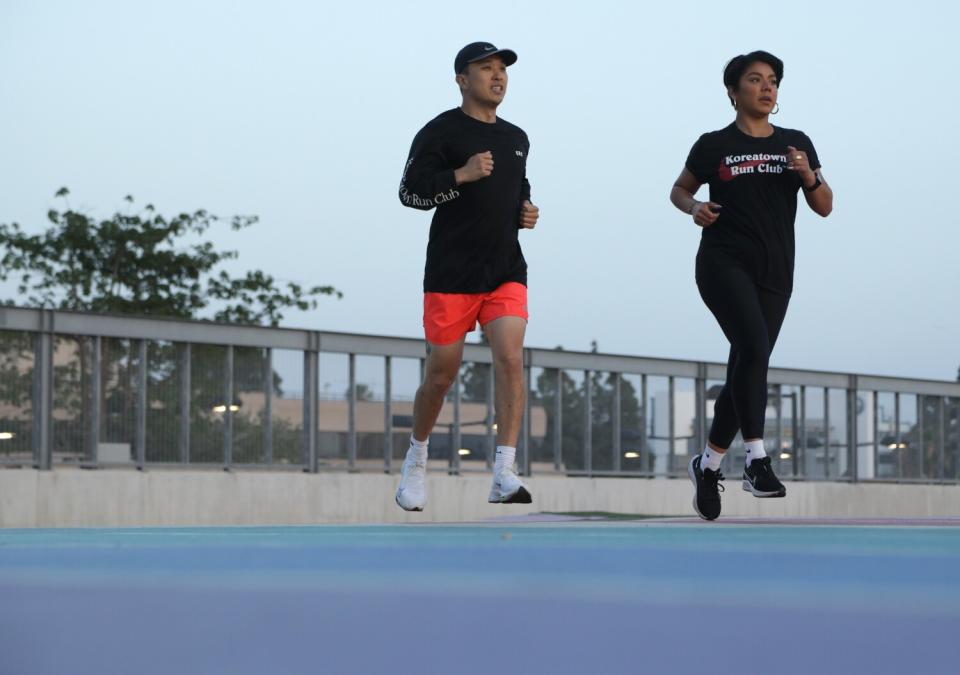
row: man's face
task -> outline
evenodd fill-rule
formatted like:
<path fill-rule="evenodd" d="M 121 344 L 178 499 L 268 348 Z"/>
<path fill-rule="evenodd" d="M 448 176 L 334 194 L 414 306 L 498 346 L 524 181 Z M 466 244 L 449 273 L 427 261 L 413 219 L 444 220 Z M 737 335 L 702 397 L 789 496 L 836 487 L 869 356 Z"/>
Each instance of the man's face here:
<path fill-rule="evenodd" d="M 466 71 L 457 75 L 457 80 L 464 98 L 470 98 L 476 102 L 496 106 L 501 103 L 506 93 L 508 79 L 507 68 L 499 54 L 479 61 L 468 64 Z"/>

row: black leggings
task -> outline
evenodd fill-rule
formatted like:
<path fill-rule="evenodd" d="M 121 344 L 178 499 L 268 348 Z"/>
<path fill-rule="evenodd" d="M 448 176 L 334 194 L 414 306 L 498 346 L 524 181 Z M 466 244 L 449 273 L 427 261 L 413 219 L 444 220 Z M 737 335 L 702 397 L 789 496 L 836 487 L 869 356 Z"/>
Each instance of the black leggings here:
<path fill-rule="evenodd" d="M 744 439 L 763 438 L 767 395 L 767 377 L 769 358 L 783 322 L 790 296 L 759 288 L 750 269 L 744 263 L 724 253 L 701 250 L 697 257 L 696 280 L 702 298 L 719 323 L 731 346 L 727 370 L 727 379 L 715 403 L 714 416 L 708 440 L 718 448 L 729 448 L 739 429 Z"/>

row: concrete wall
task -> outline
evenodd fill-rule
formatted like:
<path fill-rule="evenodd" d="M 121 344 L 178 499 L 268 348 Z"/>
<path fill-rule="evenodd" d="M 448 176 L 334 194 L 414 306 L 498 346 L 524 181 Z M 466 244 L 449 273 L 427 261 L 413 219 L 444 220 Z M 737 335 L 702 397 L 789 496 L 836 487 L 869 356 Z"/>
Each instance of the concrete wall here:
<path fill-rule="evenodd" d="M 457 522 L 483 520 L 505 515 L 553 511 L 601 511 L 655 515 L 692 515 L 692 485 L 686 480 L 607 478 L 567 478 L 560 476 L 534 476 L 529 482 L 535 501 L 532 505 L 490 505 L 486 501 L 491 479 L 485 475 L 450 476 L 442 474 L 429 474 L 427 511 L 411 515 L 396 507 L 393 497 L 398 477 L 381 474 L 242 472 L 194 470 L 96 470 L 62 469 L 46 472 L 24 469 L 0 470 L 0 527 L 104 527 L 306 524 L 329 523 Z M 960 486 L 816 483 L 787 483 L 788 498 L 759 500 L 740 489 L 740 480 L 728 480 L 723 499 L 723 515 L 753 517 L 943 517 L 960 515 Z"/>

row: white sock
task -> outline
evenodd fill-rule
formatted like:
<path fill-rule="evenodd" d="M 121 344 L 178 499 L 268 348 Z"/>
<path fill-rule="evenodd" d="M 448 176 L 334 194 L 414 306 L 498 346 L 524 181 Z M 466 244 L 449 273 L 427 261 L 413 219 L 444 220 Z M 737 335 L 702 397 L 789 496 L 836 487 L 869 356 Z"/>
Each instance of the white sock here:
<path fill-rule="evenodd" d="M 423 463 L 427 461 L 429 438 L 423 441 L 418 441 L 411 434 L 410 441 L 410 446 L 407 452 L 406 458 Z"/>
<path fill-rule="evenodd" d="M 747 467 L 755 459 L 761 459 L 767 456 L 764 447 L 763 438 L 751 441 L 746 441 L 744 445 L 746 449 L 745 464 Z"/>
<path fill-rule="evenodd" d="M 720 453 L 712 449 L 708 444 L 705 448 L 701 456 L 701 470 L 709 469 L 713 471 L 718 471 L 725 453 Z"/>
<path fill-rule="evenodd" d="M 496 451 L 494 469 L 495 474 L 505 469 L 512 469 L 515 460 L 516 452 L 516 447 L 502 446 L 498 445 Z"/>

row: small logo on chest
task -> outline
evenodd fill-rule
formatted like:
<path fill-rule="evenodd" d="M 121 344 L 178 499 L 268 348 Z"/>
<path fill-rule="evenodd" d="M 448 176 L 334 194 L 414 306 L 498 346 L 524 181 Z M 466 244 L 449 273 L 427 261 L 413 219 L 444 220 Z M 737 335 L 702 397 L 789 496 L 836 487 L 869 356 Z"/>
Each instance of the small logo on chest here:
<path fill-rule="evenodd" d="M 515 152 L 516 156 L 520 157 L 524 157 L 524 152 L 521 150 L 515 150 Z"/>

